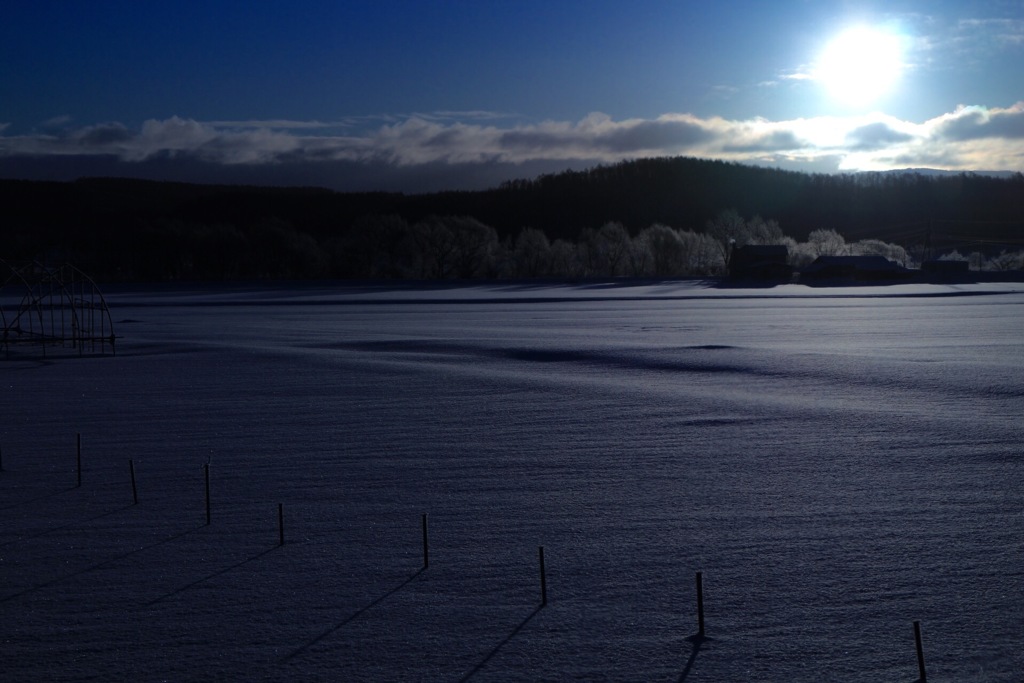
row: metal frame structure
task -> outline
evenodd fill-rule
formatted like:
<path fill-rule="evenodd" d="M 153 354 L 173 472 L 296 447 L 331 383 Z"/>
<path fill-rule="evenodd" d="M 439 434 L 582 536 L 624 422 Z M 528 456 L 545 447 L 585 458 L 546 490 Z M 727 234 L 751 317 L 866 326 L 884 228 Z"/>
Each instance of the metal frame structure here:
<path fill-rule="evenodd" d="M 114 355 L 116 338 L 108 307 L 101 291 L 90 277 L 74 266 L 67 264 L 56 267 L 47 267 L 37 262 L 16 266 L 0 259 L 0 321 L 3 330 L 0 342 L 6 358 L 10 358 L 12 349 L 26 346 L 40 349 L 43 357 L 47 357 L 47 349 L 55 347 L 74 349 L 80 357 L 87 352 Z"/>

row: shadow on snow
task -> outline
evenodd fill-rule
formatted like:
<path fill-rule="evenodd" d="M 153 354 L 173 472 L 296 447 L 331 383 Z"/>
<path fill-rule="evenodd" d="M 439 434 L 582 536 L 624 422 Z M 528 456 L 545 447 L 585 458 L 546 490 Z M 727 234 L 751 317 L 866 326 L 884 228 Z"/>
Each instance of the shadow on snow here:
<path fill-rule="evenodd" d="M 424 573 L 425 569 L 421 568 L 397 586 L 360 609 L 339 623 L 293 651 L 281 659 L 279 663 L 284 663 L 302 654 L 341 629 L 368 611 L 399 592 Z"/>

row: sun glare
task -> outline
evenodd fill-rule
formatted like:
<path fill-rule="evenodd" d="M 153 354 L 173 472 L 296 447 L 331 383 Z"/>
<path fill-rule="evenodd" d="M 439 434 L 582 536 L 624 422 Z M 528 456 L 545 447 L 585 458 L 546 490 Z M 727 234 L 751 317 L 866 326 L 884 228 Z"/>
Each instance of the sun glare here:
<path fill-rule="evenodd" d="M 903 61 L 902 52 L 899 36 L 879 29 L 861 26 L 846 31 L 834 38 L 826 47 L 819 60 L 814 76 L 828 91 L 832 97 L 848 105 L 859 106 L 869 105 L 891 90 L 899 79 Z"/>

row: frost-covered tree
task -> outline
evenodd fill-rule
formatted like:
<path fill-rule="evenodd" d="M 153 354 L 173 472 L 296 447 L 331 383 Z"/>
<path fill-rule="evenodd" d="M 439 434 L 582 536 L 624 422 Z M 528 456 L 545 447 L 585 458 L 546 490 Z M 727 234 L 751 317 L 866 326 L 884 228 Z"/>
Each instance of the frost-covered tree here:
<path fill-rule="evenodd" d="M 451 231 L 454 244 L 453 267 L 457 277 L 465 279 L 476 277 L 492 270 L 492 263 L 499 242 L 496 230 L 472 217 L 449 217 L 444 220 Z"/>
<path fill-rule="evenodd" d="M 443 279 L 449 276 L 453 268 L 456 249 L 456 244 L 454 236 L 451 230 L 440 217 L 432 216 L 415 224 L 412 230 L 413 238 L 416 244 L 420 261 L 420 276 L 424 278 Z"/>
<path fill-rule="evenodd" d="M 807 242 L 810 246 L 810 250 L 814 253 L 815 257 L 822 256 L 832 256 L 845 255 L 847 251 L 845 240 L 841 234 L 831 229 L 818 229 L 810 232 Z"/>
<path fill-rule="evenodd" d="M 783 231 L 776 220 L 766 220 L 756 214 L 750 221 L 747 221 L 745 234 L 746 240 L 745 244 L 770 245 L 777 245 L 781 244 L 784 237 Z M 743 246 L 741 243 L 736 246 Z"/>
<path fill-rule="evenodd" d="M 549 254 L 550 274 L 574 278 L 582 277 L 584 269 L 580 259 L 577 246 L 569 241 L 559 238 L 552 243 Z"/>
<path fill-rule="evenodd" d="M 788 247 L 788 263 L 795 268 L 799 269 L 813 262 L 819 256 L 809 242 L 794 243 Z"/>
<path fill-rule="evenodd" d="M 583 276 L 590 276 L 598 273 L 600 266 L 600 256 L 597 237 L 597 231 L 589 227 L 581 229 L 576 245 L 577 254 L 581 267 Z"/>
<path fill-rule="evenodd" d="M 627 253 L 627 263 L 629 274 L 634 277 L 642 277 L 650 274 L 652 259 L 653 261 L 651 250 L 649 244 L 641 235 L 638 235 L 630 240 L 629 247 Z"/>
<path fill-rule="evenodd" d="M 615 222 L 607 222 L 597 232 L 595 241 L 598 257 L 599 267 L 603 274 L 614 277 L 620 273 L 624 266 L 629 252 L 631 241 L 629 234 L 621 223 Z"/>
<path fill-rule="evenodd" d="M 640 232 L 637 238 L 645 242 L 649 251 L 651 260 L 650 267 L 652 275 L 659 277 L 668 277 L 682 273 L 686 246 L 678 231 L 668 226 L 661 224 L 653 224 Z"/>
<path fill-rule="evenodd" d="M 534 278 L 547 274 L 550 257 L 550 244 L 547 236 L 542 230 L 526 227 L 521 230 L 516 238 L 514 250 L 514 258 L 516 266 L 516 271 L 519 276 Z"/>
<path fill-rule="evenodd" d="M 330 256 L 311 235 L 294 228 L 287 222 L 276 218 L 261 219 L 246 231 L 247 241 L 254 246 L 250 258 L 252 263 L 256 264 L 258 277 L 321 277 L 326 273 L 330 263 Z"/>
<path fill-rule="evenodd" d="M 399 215 L 367 215 L 357 219 L 345 234 L 328 240 L 323 246 L 332 258 L 332 269 L 335 275 L 343 277 L 402 278 L 414 275 L 417 258 L 416 249 L 409 224 Z"/>
<path fill-rule="evenodd" d="M 988 269 L 994 271 L 1001 271 L 1020 270 L 1024 261 L 1024 252 L 1006 252 L 1004 249 L 999 255 L 992 258 L 988 261 Z"/>
<path fill-rule="evenodd" d="M 684 269 L 685 273 L 691 275 L 717 275 L 725 272 L 726 264 L 718 241 L 703 233 L 696 233 L 692 231 L 687 231 L 680 234 L 685 244 L 691 245 L 686 251 L 689 255 L 689 263 Z"/>
<path fill-rule="evenodd" d="M 728 209 L 721 212 L 713 219 L 706 224 L 705 234 L 712 239 L 720 253 L 723 270 L 728 268 L 732 250 L 734 246 L 742 246 L 748 242 L 749 236 L 746 223 L 735 209 Z"/>
<path fill-rule="evenodd" d="M 907 251 L 901 246 L 896 244 L 887 243 L 881 240 L 873 239 L 866 239 L 848 245 L 848 250 L 851 255 L 876 255 L 881 256 L 895 263 L 906 266 L 908 259 Z"/>

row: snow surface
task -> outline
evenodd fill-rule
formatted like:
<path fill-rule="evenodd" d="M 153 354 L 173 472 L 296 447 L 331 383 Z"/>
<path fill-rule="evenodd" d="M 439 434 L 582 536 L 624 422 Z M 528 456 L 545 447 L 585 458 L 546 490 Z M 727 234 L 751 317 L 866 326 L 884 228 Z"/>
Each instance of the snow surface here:
<path fill-rule="evenodd" d="M 638 285 L 493 285 L 421 288 L 341 285 L 113 289 L 107 293 L 119 339 L 116 357 L 35 359 L 22 352 L 0 365 L 2 392 L 0 499 L 0 679 L 5 681 L 136 680 L 515 681 L 913 681 L 918 675 L 912 623 L 920 619 L 929 681 L 1024 681 L 1024 426 L 1024 285 L 718 289 L 695 281 Z M 698 642 L 694 576 L 703 572 L 707 639 Z M 540 608 L 538 545 L 545 547 L 548 605 Z M 212 524 L 206 526 L 203 467 L 210 462 Z M 429 514 L 430 566 L 424 570 L 420 519 Z M 82 434 L 82 486 L 76 487 L 76 433 Z M 128 460 L 135 465 L 140 503 L 133 506 Z M 278 503 L 283 503 L 286 543 L 278 547 Z"/>

